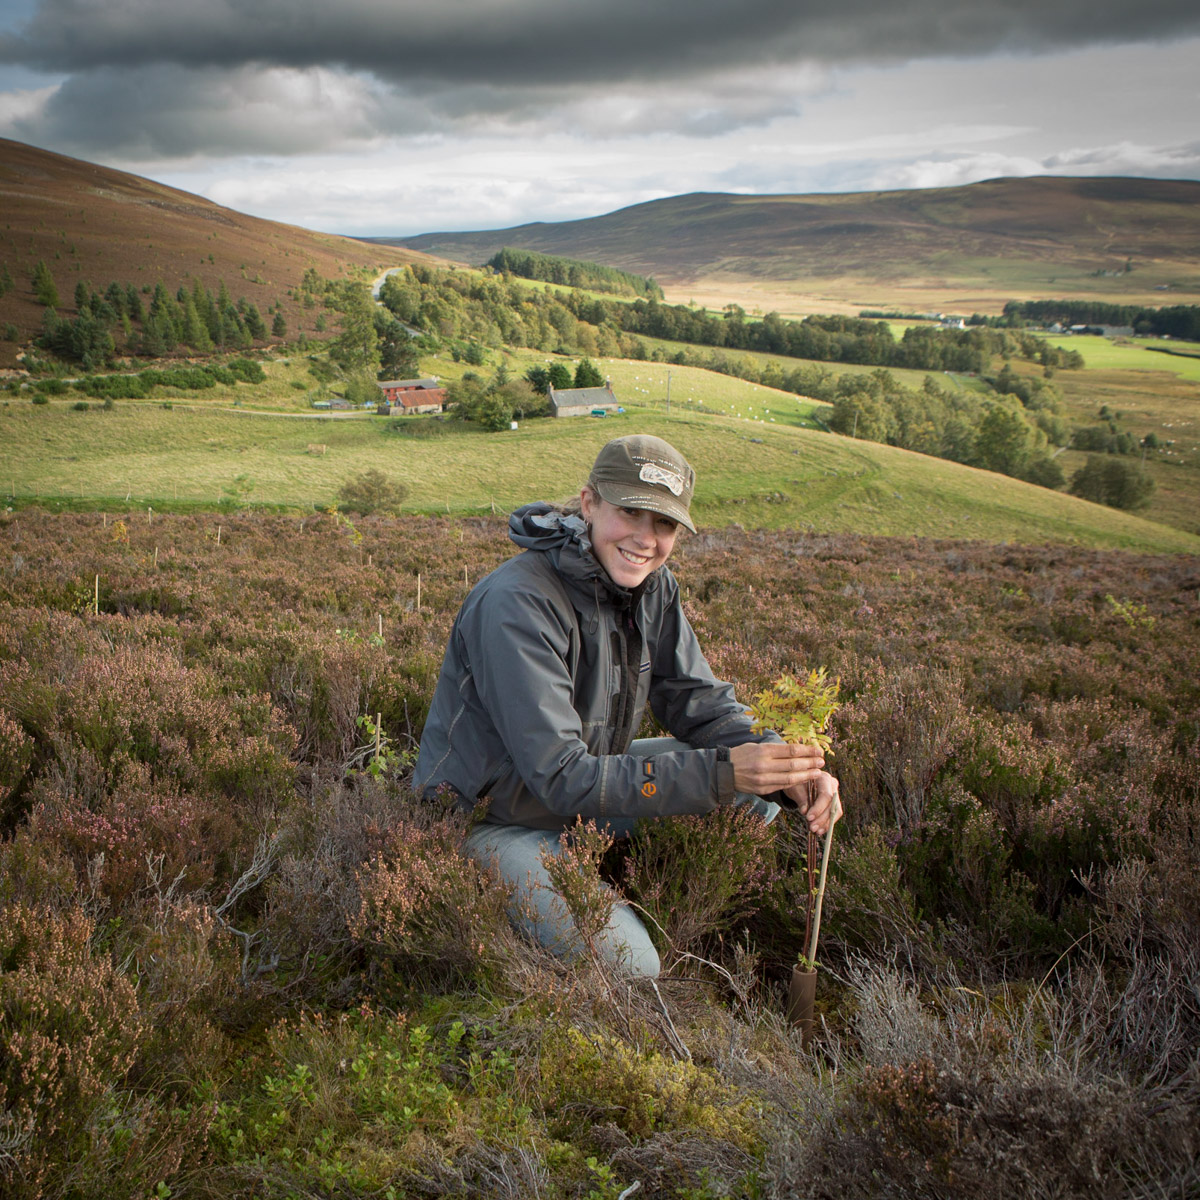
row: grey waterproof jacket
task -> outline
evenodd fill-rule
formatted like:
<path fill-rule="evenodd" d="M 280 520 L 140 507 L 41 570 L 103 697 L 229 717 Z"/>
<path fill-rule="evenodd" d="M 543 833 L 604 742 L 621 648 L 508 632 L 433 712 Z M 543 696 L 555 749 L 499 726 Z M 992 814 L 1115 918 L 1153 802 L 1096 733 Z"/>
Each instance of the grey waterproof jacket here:
<path fill-rule="evenodd" d="M 421 742 L 414 783 L 426 797 L 446 788 L 467 806 L 488 799 L 486 821 L 545 829 L 566 828 L 580 815 L 584 820 L 705 813 L 735 798 L 733 767 L 717 748 L 778 738 L 753 732 L 750 717 L 728 684 L 715 679 L 682 610 L 677 581 L 664 566 L 633 591 L 616 586 L 592 555 L 585 522 L 545 504 L 531 504 L 510 516 L 510 538 L 525 550 L 482 579 L 469 593 L 455 621 Z M 644 759 L 627 754 L 648 702 L 662 727 L 693 748 Z"/>

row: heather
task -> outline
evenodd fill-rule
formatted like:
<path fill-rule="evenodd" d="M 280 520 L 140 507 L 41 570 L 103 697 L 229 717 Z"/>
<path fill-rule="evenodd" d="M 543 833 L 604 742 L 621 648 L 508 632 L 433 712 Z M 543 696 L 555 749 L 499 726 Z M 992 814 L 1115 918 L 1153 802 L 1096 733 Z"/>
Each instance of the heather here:
<path fill-rule="evenodd" d="M 1200 779 L 1200 559 L 1129 552 L 786 532 L 703 531 L 675 551 L 688 614 L 715 668 L 749 700 L 784 672 L 826 668 L 843 701 L 829 724 L 847 815 L 838 828 L 822 927 L 817 1031 L 807 1051 L 782 1017 L 785 976 L 803 948 L 807 838 L 786 818 L 768 830 L 733 813 L 653 824 L 625 844 L 581 836 L 569 893 L 585 929 L 616 887 L 642 907 L 665 966 L 658 984 L 627 985 L 585 950 L 570 967 L 521 942 L 508 928 L 499 885 L 457 851 L 468 818 L 411 796 L 408 774 L 450 626 L 467 586 L 510 554 L 501 519 L 344 516 L 49 514 L 33 508 L 1 518 L 0 620 L 0 1179 L 5 1196 L 619 1196 L 637 1182 L 642 1196 L 1169 1196 L 1196 1190 L 1200 1101 L 1200 900 L 1196 896 Z"/>

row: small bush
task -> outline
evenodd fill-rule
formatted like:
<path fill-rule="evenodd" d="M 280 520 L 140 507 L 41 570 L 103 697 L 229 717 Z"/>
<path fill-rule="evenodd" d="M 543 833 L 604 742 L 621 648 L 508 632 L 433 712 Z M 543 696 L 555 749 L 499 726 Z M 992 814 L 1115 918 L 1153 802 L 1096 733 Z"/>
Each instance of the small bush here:
<path fill-rule="evenodd" d="M 339 505 L 344 510 L 365 515 L 378 512 L 388 514 L 395 514 L 399 512 L 408 494 L 408 486 L 392 479 L 379 470 L 373 468 L 353 477 L 345 482 L 338 492 Z"/>
<path fill-rule="evenodd" d="M 257 361 L 242 357 L 231 360 L 227 365 L 227 369 L 236 379 L 249 384 L 257 384 L 263 382 L 266 377 L 262 367 Z"/>
<path fill-rule="evenodd" d="M 605 1036 L 590 1037 L 571 1027 L 562 1036 L 548 1039 L 541 1056 L 542 1086 L 540 1102 L 552 1118 L 554 1131 L 566 1141 L 588 1133 L 608 1121 L 632 1137 L 647 1138 L 658 1132 L 696 1132 L 731 1143 L 751 1153 L 759 1146 L 763 1131 L 755 1104 L 711 1071 L 690 1061 L 676 1061 L 656 1052 L 640 1053 L 618 1039 Z"/>
<path fill-rule="evenodd" d="M 61 915 L 16 904 L 8 906 L 0 936 L 0 1134 L 6 1152 L 0 1156 L 0 1176 L 5 1196 L 17 1200 L 70 1195 L 143 1196 L 176 1171 L 187 1152 L 203 1145 L 205 1120 L 201 1112 L 174 1111 L 132 1091 L 128 1082 L 146 1031 L 135 990 L 104 955 L 92 952 L 93 923 L 77 909 Z"/>
<path fill-rule="evenodd" d="M 228 1172 L 227 1183 L 213 1194 L 241 1194 L 248 1180 L 263 1180 L 267 1194 L 276 1194 L 274 1184 L 287 1179 L 291 1195 L 442 1195 L 442 1188 L 411 1190 L 401 1182 L 407 1178 L 425 1183 L 431 1159 L 444 1169 L 475 1140 L 529 1146 L 532 1132 L 528 1108 L 510 1102 L 514 1062 L 505 1052 L 477 1049 L 461 1020 L 440 1029 L 365 1006 L 329 1019 L 318 1013 L 281 1021 L 266 1032 L 266 1048 L 238 1094 L 222 1107 L 214 1131 L 217 1179 Z M 462 1195 L 495 1194 L 493 1184 L 448 1193 Z"/>
<path fill-rule="evenodd" d="M 1147 505 L 1155 489 L 1155 482 L 1138 464 L 1109 456 L 1089 455 L 1087 463 L 1072 475 L 1069 490 L 1071 494 L 1099 503 L 1126 510 L 1134 510 Z"/>
<path fill-rule="evenodd" d="M 385 976 L 410 977 L 414 969 L 435 977 L 470 978 L 484 971 L 495 952 L 498 932 L 507 929 L 507 895 L 481 865 L 462 854 L 460 846 L 467 822 L 451 813 L 442 818 L 417 810 L 410 818 L 397 820 L 385 835 L 383 848 L 359 874 L 361 900 L 357 912 L 347 914 L 350 933 L 371 951 Z"/>
<path fill-rule="evenodd" d="M 629 842 L 623 881 L 628 891 L 653 917 L 648 927 L 666 961 L 685 952 L 696 953 L 754 913 L 765 900 L 775 878 L 774 834 L 757 813 L 744 806 L 726 806 L 704 816 L 683 816 L 640 822 Z"/>

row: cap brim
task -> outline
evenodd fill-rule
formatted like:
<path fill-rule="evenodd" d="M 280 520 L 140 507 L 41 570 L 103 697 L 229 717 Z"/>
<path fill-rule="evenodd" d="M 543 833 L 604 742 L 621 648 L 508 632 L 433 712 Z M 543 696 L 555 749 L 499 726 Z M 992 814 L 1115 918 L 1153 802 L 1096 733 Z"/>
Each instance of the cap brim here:
<path fill-rule="evenodd" d="M 591 484 L 605 501 L 616 506 L 648 510 L 670 518 L 694 533 L 696 529 L 690 518 L 687 508 L 678 500 L 649 489 L 632 489 L 627 485 L 613 482 L 592 480 Z"/>

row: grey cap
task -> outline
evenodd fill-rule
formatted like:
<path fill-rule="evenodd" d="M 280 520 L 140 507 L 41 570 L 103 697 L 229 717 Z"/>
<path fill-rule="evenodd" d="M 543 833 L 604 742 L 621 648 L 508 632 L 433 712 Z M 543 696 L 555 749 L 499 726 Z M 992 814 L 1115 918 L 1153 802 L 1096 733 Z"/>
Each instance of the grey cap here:
<path fill-rule="evenodd" d="M 694 533 L 696 529 L 688 515 L 696 474 L 680 453 L 664 440 L 653 436 L 635 434 L 615 439 L 607 443 L 598 454 L 589 477 L 589 484 L 606 501 L 614 505 L 648 510 L 671 518 Z"/>

